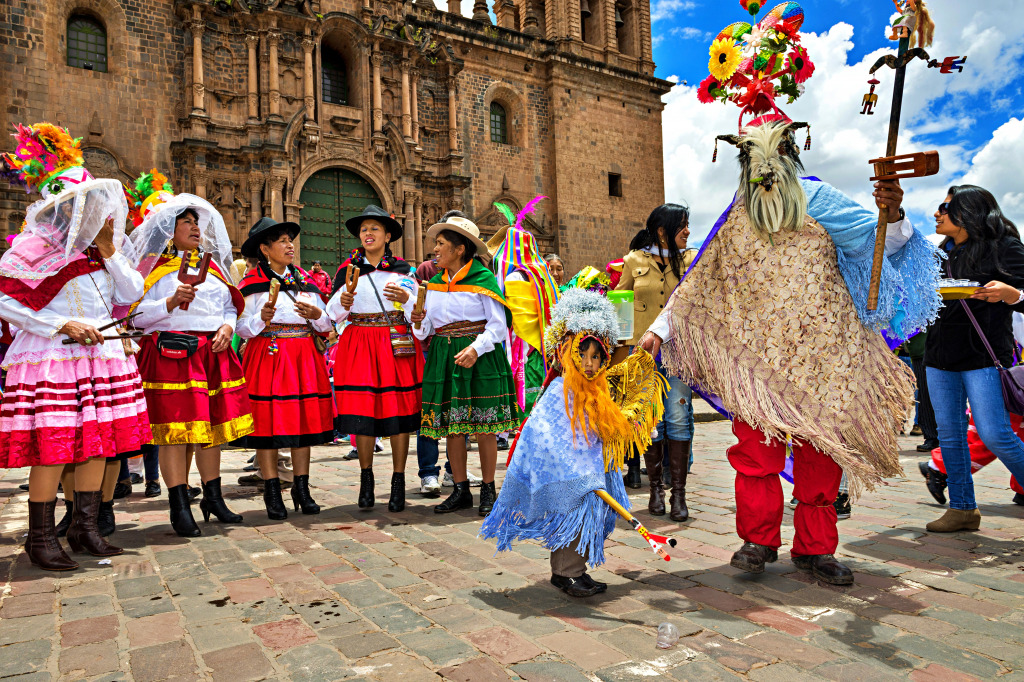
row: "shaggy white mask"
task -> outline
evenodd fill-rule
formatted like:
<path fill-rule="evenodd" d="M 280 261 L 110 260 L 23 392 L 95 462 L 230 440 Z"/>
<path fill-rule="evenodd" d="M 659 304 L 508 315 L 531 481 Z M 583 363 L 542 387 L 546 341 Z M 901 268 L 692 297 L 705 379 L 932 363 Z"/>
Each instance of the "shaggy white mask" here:
<path fill-rule="evenodd" d="M 775 123 L 754 127 L 745 128 L 737 143 L 740 150 L 739 160 L 741 165 L 740 192 L 744 198 L 752 228 L 757 236 L 763 240 L 770 240 L 772 234 L 781 230 L 796 231 L 801 228 L 807 209 L 807 197 L 799 182 L 799 175 L 803 168 L 799 155 L 799 150 L 793 139 L 794 124 Z"/>

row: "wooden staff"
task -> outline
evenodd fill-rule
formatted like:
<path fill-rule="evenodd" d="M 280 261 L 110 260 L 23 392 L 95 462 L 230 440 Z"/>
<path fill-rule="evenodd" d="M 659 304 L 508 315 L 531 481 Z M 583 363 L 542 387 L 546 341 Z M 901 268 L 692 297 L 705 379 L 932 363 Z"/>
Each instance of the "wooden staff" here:
<path fill-rule="evenodd" d="M 124 332 L 117 335 L 107 335 L 101 336 L 105 340 L 118 340 L 137 339 L 146 335 L 145 332 L 139 331 L 134 331 L 132 332 Z M 72 338 L 68 338 L 61 341 L 63 345 L 71 345 L 79 342 Z"/>
<path fill-rule="evenodd" d="M 427 290 L 426 286 L 420 286 L 414 308 L 414 313 L 423 313 Z M 421 321 L 415 323 L 415 329 L 421 329 Z"/>
<path fill-rule="evenodd" d="M 212 258 L 212 254 L 206 252 L 200 259 L 198 265 L 199 271 L 197 275 L 188 274 L 191 251 L 188 251 L 183 254 L 179 269 L 178 278 L 180 282 L 194 286 L 201 284 L 206 281 L 208 272 Z M 182 310 L 189 310 L 189 302 L 184 302 L 178 307 Z"/>
<path fill-rule="evenodd" d="M 653 551 L 664 560 L 669 561 L 671 557 L 663 548 L 664 546 L 675 547 L 678 542 L 673 538 L 652 534 L 631 514 L 616 501 L 609 493 L 602 489 L 592 491 L 612 508 L 615 512 L 635 529 L 650 545 Z"/>
<path fill-rule="evenodd" d="M 349 263 L 346 270 L 345 283 L 347 292 L 351 294 L 355 293 L 360 274 L 360 270 Z M 346 310 L 350 310 L 352 306 L 346 306 Z"/>

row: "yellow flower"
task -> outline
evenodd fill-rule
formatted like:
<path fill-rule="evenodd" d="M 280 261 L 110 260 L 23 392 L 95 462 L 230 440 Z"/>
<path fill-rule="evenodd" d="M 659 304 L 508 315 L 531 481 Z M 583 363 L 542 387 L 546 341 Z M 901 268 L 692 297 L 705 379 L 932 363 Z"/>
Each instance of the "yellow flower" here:
<path fill-rule="evenodd" d="M 742 53 L 731 38 L 726 37 L 715 40 L 710 49 L 709 72 L 721 82 L 728 80 L 736 71 L 742 59 Z"/>

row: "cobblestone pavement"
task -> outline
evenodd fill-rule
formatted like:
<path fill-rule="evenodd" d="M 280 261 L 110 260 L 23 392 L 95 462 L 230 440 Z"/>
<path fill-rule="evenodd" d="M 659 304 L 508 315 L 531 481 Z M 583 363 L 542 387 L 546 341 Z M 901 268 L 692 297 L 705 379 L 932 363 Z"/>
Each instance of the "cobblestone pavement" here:
<path fill-rule="evenodd" d="M 680 538 L 671 563 L 656 559 L 640 536 L 621 524 L 609 541 L 608 563 L 593 574 L 610 585 L 606 595 L 574 601 L 549 585 L 548 553 L 534 544 L 495 557 L 493 544 L 476 538 L 481 521 L 474 511 L 440 517 L 412 488 L 416 468 L 409 462 L 409 508 L 399 515 L 386 512 L 390 457 L 377 456 L 378 498 L 373 511 L 357 510 L 358 464 L 340 459 L 348 447 L 315 450 L 314 495 L 325 509 L 318 517 L 291 513 L 286 523 L 267 522 L 260 497 L 234 485 L 247 452 L 226 452 L 224 478 L 231 506 L 245 516 L 245 525 L 202 524 L 204 535 L 189 542 L 170 533 L 165 498 L 143 499 L 139 491 L 116 506 L 119 529 L 113 539 L 127 549 L 109 565 L 78 555 L 84 569 L 67 574 L 47 574 L 29 566 L 19 546 L 26 524 L 25 470 L 6 472 L 0 482 L 0 676 L 24 680 L 60 679 L 369 680 L 639 680 L 643 679 L 882 680 L 1024 679 L 1024 574 L 1021 559 L 1024 507 L 1012 505 L 1005 469 L 996 464 L 976 476 L 983 521 L 980 533 L 927 535 L 924 524 L 942 513 L 928 496 L 916 467 L 920 455 L 904 452 L 908 479 L 897 479 L 856 503 L 852 519 L 840 522 L 840 554 L 856 569 L 856 584 L 846 589 L 822 585 L 794 569 L 786 553 L 759 578 L 738 573 L 727 564 L 739 542 L 734 534 L 731 472 L 724 451 L 733 440 L 726 422 L 699 424 L 689 496 L 692 520 L 683 526 L 647 515 L 645 495 L 632 497 L 642 522 Z M 663 620 L 675 623 L 683 637 L 672 650 L 655 649 L 655 629 Z M 784 541 L 792 539 L 791 513 L 787 508 Z M 901 439 L 907 449 L 920 441 Z"/>

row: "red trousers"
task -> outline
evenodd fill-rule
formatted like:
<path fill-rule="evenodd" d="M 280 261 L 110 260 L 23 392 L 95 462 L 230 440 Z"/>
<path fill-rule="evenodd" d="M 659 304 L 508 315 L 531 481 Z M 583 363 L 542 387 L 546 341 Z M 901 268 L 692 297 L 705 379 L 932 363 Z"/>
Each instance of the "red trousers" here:
<path fill-rule="evenodd" d="M 739 420 L 733 420 L 732 430 L 739 442 L 728 450 L 729 462 L 737 472 L 735 485 L 737 534 L 744 540 L 777 549 L 781 546 L 781 525 L 783 517 L 784 499 L 779 473 L 785 469 L 786 444 L 776 439 L 765 444 L 766 437 L 763 432 Z M 794 495 L 799 503 L 794 514 L 795 537 L 791 555 L 833 554 L 838 546 L 837 517 L 833 504 L 837 496 L 842 475 L 842 469 L 828 456 L 806 443 L 795 441 L 793 446 L 794 464 Z"/>
<path fill-rule="evenodd" d="M 981 439 L 974 424 L 973 418 L 971 416 L 967 435 L 969 450 L 971 457 L 971 467 L 972 475 L 997 459 L 996 455 L 987 448 Z M 1011 428 L 1024 440 L 1024 417 L 1010 413 L 1009 415 Z M 932 453 L 932 460 L 940 472 L 947 473 L 942 459 L 941 448 L 933 448 Z M 1016 493 L 1024 494 L 1024 489 L 1012 475 L 1009 486 Z"/>

